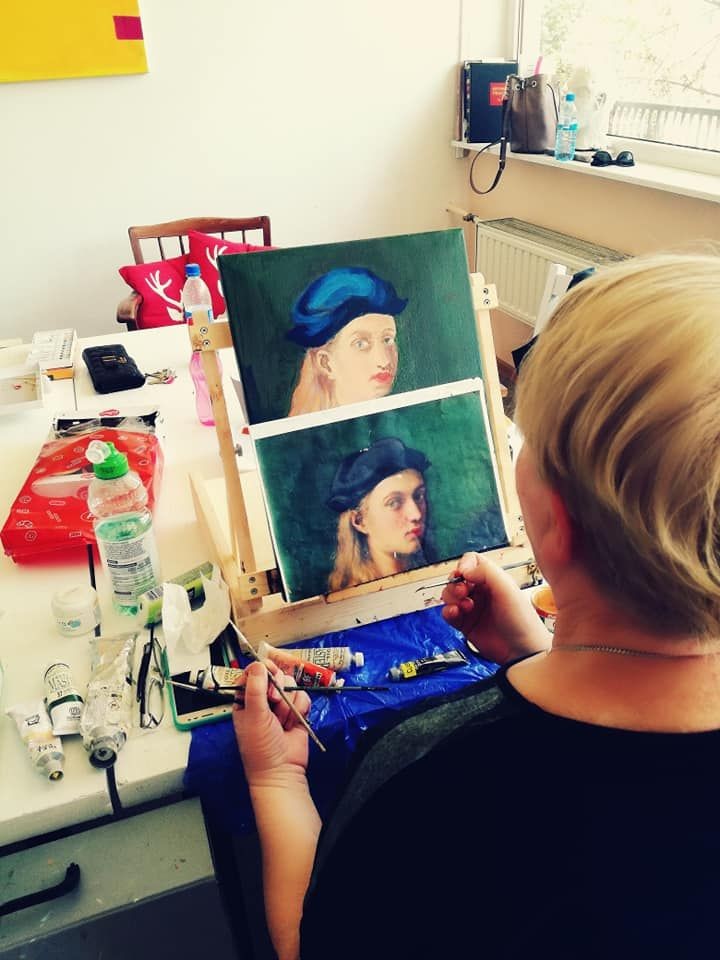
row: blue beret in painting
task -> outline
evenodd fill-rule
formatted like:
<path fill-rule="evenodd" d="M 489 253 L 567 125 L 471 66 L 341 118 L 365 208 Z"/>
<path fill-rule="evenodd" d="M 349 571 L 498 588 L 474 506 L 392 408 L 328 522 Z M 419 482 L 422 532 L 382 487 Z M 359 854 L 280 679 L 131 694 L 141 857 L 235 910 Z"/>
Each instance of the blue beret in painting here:
<path fill-rule="evenodd" d="M 344 267 L 331 270 L 310 283 L 293 305 L 291 315 L 294 325 L 286 334 L 287 338 L 304 347 L 315 347 L 323 345 L 355 318 L 368 314 L 398 315 L 406 308 L 407 300 L 398 297 L 392 284 L 383 280 L 371 271 L 361 267 Z"/>
<path fill-rule="evenodd" d="M 385 478 L 407 469 L 412 469 L 422 473 L 430 466 L 430 462 L 422 452 L 405 446 L 401 440 L 391 437 L 378 440 L 369 447 L 345 457 L 338 468 L 333 480 L 327 505 L 338 513 L 354 508 L 359 504 L 360 500 Z"/>

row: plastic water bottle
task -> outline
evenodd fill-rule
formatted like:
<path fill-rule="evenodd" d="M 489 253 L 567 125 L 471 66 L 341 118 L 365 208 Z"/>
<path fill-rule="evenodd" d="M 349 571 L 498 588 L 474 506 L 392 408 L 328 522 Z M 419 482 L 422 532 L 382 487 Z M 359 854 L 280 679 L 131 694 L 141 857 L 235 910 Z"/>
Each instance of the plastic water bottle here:
<path fill-rule="evenodd" d="M 184 316 L 186 323 L 190 321 L 194 313 L 201 311 L 207 315 L 207 321 L 211 323 L 214 319 L 210 292 L 200 275 L 199 265 L 190 262 L 185 267 L 186 279 L 181 294 Z M 196 408 L 199 421 L 206 426 L 214 426 L 214 420 L 208 384 L 203 370 L 200 351 L 193 351 L 190 362 L 190 372 L 194 384 Z M 223 373 L 219 358 L 217 358 L 219 372 Z"/>
<path fill-rule="evenodd" d="M 111 581 L 113 606 L 121 614 L 136 616 L 138 609 L 138 597 L 161 582 L 158 554 L 152 524 L 152 515 L 147 506 L 148 494 L 138 474 L 129 469 L 127 455 L 116 450 L 113 443 L 94 440 L 87 446 L 86 457 L 94 465 L 94 475 L 88 489 L 88 507 L 96 518 L 94 529 L 101 560 Z"/>
<path fill-rule="evenodd" d="M 195 312 L 201 311 L 206 314 L 209 322 L 213 321 L 212 301 L 209 289 L 201 277 L 199 265 L 194 263 L 188 263 L 185 268 L 186 279 L 181 292 L 181 299 L 185 321 L 189 322 Z"/>
<path fill-rule="evenodd" d="M 556 130 L 556 141 L 554 154 L 555 160 L 566 161 L 574 160 L 578 127 L 575 94 L 570 92 L 566 94 L 561 103 Z"/>

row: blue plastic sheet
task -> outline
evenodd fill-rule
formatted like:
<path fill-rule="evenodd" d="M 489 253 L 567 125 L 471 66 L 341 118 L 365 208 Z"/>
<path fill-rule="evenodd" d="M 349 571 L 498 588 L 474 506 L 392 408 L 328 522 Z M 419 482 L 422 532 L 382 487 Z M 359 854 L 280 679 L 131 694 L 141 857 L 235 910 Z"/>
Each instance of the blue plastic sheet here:
<path fill-rule="evenodd" d="M 429 609 L 299 642 L 287 647 L 330 646 L 349 646 L 353 652 L 361 651 L 365 656 L 365 666 L 342 673 L 348 684 L 386 684 L 391 688 L 386 692 L 349 691 L 343 694 L 314 697 L 309 720 L 327 752 L 323 754 L 311 741 L 308 777 L 312 795 L 322 817 L 335 801 L 360 738 L 365 731 L 390 721 L 393 715 L 409 709 L 428 697 L 451 693 L 493 675 L 498 666 L 469 653 L 461 634 L 442 620 L 439 606 Z M 200 796 L 208 813 L 230 833 L 244 833 L 254 830 L 254 820 L 231 719 L 193 729 L 185 784 L 187 790 Z M 388 669 L 396 664 L 457 648 L 463 649 L 468 658 L 468 664 L 421 678 L 397 682 L 388 681 Z"/>

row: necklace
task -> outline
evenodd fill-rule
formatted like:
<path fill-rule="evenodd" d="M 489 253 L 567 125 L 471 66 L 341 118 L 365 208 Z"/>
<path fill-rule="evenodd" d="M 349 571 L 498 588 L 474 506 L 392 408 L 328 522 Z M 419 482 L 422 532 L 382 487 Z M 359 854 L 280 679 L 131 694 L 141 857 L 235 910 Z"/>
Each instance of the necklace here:
<path fill-rule="evenodd" d="M 719 651 L 704 653 L 675 654 L 663 653 L 611 646 L 587 644 L 562 644 L 551 648 L 552 653 L 564 651 L 569 652 L 598 652 L 642 658 L 667 659 L 675 659 L 693 657 L 704 657 L 717 655 Z"/>

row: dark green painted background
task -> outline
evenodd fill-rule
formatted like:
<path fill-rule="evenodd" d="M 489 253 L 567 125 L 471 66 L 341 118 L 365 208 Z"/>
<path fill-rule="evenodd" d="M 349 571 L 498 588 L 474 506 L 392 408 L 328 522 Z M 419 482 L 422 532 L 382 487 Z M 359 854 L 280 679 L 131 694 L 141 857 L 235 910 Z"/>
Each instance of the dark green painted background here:
<path fill-rule="evenodd" d="M 333 566 L 338 514 L 325 505 L 336 468 L 343 458 L 383 437 L 398 437 L 408 446 L 421 450 L 431 462 L 425 476 L 429 506 L 425 550 L 428 563 L 457 557 L 467 550 L 484 550 L 507 543 L 505 535 L 479 396 L 471 393 L 285 434 L 256 441 L 256 450 L 268 502 L 271 521 L 286 579 L 287 598 L 292 601 L 327 592 L 327 578 Z"/>
<path fill-rule="evenodd" d="M 367 268 L 393 284 L 399 297 L 409 300 L 404 312 L 397 317 L 399 364 L 393 394 L 482 375 L 462 230 L 456 229 L 386 238 L 292 248 L 258 253 L 220 256 L 219 266 L 235 348 L 247 402 L 250 424 L 286 417 L 304 350 L 284 337 L 291 325 L 290 312 L 292 304 L 310 281 L 336 266 L 359 266 Z"/>

